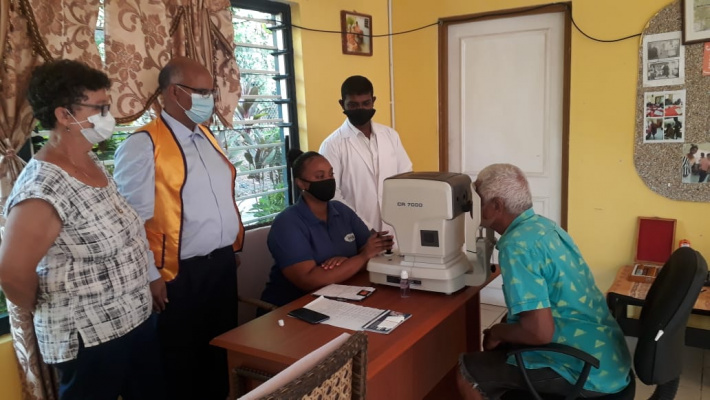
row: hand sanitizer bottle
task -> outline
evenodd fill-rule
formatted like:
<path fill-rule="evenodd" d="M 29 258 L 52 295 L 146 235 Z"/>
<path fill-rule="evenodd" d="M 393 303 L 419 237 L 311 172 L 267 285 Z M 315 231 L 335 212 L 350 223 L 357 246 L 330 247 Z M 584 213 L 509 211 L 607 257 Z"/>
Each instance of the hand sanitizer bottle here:
<path fill-rule="evenodd" d="M 409 276 L 408 278 L 408 273 L 406 270 L 402 270 L 401 273 L 400 277 L 400 281 L 401 297 L 405 298 L 409 297 L 410 285 Z"/>

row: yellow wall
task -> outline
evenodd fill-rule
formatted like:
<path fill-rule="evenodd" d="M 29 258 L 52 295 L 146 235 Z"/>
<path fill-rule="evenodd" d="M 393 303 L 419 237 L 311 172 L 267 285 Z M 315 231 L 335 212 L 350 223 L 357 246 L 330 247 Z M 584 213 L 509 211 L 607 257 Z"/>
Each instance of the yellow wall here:
<path fill-rule="evenodd" d="M 353 75 L 365 75 L 372 81 L 377 99 L 375 105 L 377 112 L 373 120 L 387 125 L 391 125 L 389 63 L 389 45 L 387 37 L 373 38 L 373 56 L 369 57 L 342 54 L 341 34 L 313 32 L 295 29 L 296 40 L 300 39 L 301 43 L 296 43 L 296 73 L 299 108 L 299 121 L 302 149 L 317 150 L 323 140 L 346 120 L 338 103 L 340 96 L 340 86 L 347 77 Z M 354 0 L 346 2 L 327 0 L 297 0 L 291 2 L 294 24 L 310 28 L 335 31 L 340 31 L 340 10 L 346 10 L 371 15 L 374 35 L 387 34 L 387 1 L 379 0 Z"/>
<path fill-rule="evenodd" d="M 21 391 L 15 356 L 10 335 L 0 336 L 0 399 L 9 400 L 19 400 L 21 397 Z"/>
<path fill-rule="evenodd" d="M 640 180 L 633 162 L 633 154 L 639 38 L 609 44 L 593 42 L 573 29 L 571 56 L 570 152 L 568 229 L 591 266 L 601 290 L 607 290 L 619 265 L 633 261 L 638 216 L 654 216 L 677 219 L 676 239 L 688 238 L 696 249 L 710 257 L 710 244 L 703 235 L 710 225 L 710 207 L 702 203 L 672 201 L 654 193 Z M 436 26 L 416 33 L 396 37 L 393 43 L 394 57 L 395 113 L 397 128 L 417 170 L 434 170 L 438 168 L 438 66 L 438 32 Z M 572 0 L 574 21 L 587 33 L 600 38 L 616 38 L 641 32 L 653 15 L 668 4 L 670 0 L 600 0 L 592 1 Z M 493 0 L 466 1 L 454 0 L 424 1 L 393 0 L 393 30 L 400 31 L 428 24 L 439 18 L 544 4 L 544 1 L 522 0 L 497 1 Z"/>
<path fill-rule="evenodd" d="M 703 228 L 709 225 L 707 207 L 701 203 L 672 201 L 654 193 L 640 180 L 633 163 L 634 127 L 639 38 L 609 44 L 593 42 L 573 29 L 571 55 L 570 155 L 568 211 L 568 228 L 592 268 L 601 289 L 609 288 L 617 267 L 634 259 L 637 216 L 653 216 L 677 219 L 676 239 L 688 238 L 695 248 L 710 257 L 710 244 L 703 236 Z M 348 76 L 354 74 L 366 75 L 373 81 L 377 98 L 375 121 L 387 124 L 391 122 L 390 108 L 388 38 L 375 38 L 373 57 L 342 55 L 339 35 L 297 30 L 297 76 L 302 144 L 304 148 L 317 150 L 322 140 L 345 120 L 338 103 L 340 83 Z M 395 123 L 416 170 L 438 170 L 438 28 L 434 26 L 420 31 L 393 37 Z M 590 1 L 572 0 L 573 14 L 578 25 L 589 34 L 602 38 L 616 38 L 640 32 L 655 13 L 669 4 L 669 0 L 604 0 Z M 393 31 L 398 32 L 430 24 L 440 18 L 537 5 L 548 3 L 540 0 L 478 1 L 442 0 L 438 1 L 410 0 L 393 0 Z M 294 23 L 311 28 L 338 30 L 340 10 L 346 9 L 373 15 L 374 34 L 387 33 L 387 2 L 383 0 L 357 0 L 342 4 L 328 0 L 296 0 L 292 2 L 294 13 Z"/>

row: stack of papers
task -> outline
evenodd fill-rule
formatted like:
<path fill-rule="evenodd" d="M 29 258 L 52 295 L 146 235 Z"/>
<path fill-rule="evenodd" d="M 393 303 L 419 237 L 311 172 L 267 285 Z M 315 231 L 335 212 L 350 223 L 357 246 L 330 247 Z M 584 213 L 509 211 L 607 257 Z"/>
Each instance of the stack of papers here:
<path fill-rule="evenodd" d="M 364 299 L 369 296 L 375 291 L 375 287 L 368 287 L 354 286 L 335 284 L 325 286 L 312 294 L 316 296 L 323 296 L 331 299 L 340 300 L 352 300 L 359 301 Z"/>
<path fill-rule="evenodd" d="M 389 333 L 412 315 L 393 311 L 361 306 L 328 299 L 324 297 L 320 297 L 303 307 L 329 316 L 331 318 L 321 323 L 346 329 L 355 330 L 366 330 L 381 333 Z"/>

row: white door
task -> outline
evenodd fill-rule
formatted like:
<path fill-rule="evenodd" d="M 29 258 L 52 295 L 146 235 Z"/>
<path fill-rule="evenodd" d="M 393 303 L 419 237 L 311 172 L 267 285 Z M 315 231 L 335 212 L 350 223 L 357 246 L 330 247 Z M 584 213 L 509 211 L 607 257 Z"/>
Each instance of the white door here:
<path fill-rule="evenodd" d="M 448 25 L 448 171 L 468 173 L 474 181 L 479 171 L 491 163 L 511 163 L 521 168 L 529 178 L 535 211 L 559 223 L 561 218 L 564 59 L 564 14 L 559 12 Z M 499 277 L 481 293 L 481 302 L 503 306 L 502 281 Z"/>

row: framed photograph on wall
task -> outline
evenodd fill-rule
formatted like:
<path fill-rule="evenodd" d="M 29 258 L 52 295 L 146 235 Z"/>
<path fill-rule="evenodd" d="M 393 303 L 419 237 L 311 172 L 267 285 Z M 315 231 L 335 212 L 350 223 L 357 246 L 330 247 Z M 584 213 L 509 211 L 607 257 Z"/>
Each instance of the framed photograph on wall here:
<path fill-rule="evenodd" d="M 685 49 L 681 42 L 681 32 L 679 31 L 644 36 L 642 49 L 643 57 L 643 87 L 653 87 L 684 84 L 685 58 Z"/>
<path fill-rule="evenodd" d="M 683 0 L 682 5 L 683 19 L 683 43 L 685 44 L 710 41 L 710 0 Z"/>
<path fill-rule="evenodd" d="M 342 50 L 344 54 L 367 56 L 372 56 L 373 49 L 372 42 L 372 16 L 343 10 L 341 13 Z"/>
<path fill-rule="evenodd" d="M 650 143 L 685 142 L 685 114 L 686 90 L 680 90 L 678 91 L 654 92 L 646 92 L 644 95 L 645 100 L 644 115 L 644 122 L 643 143 Z"/>
<path fill-rule="evenodd" d="M 682 157 L 680 170 L 682 183 L 710 183 L 710 143 L 705 142 L 703 143 L 685 143 L 682 147 Z"/>

